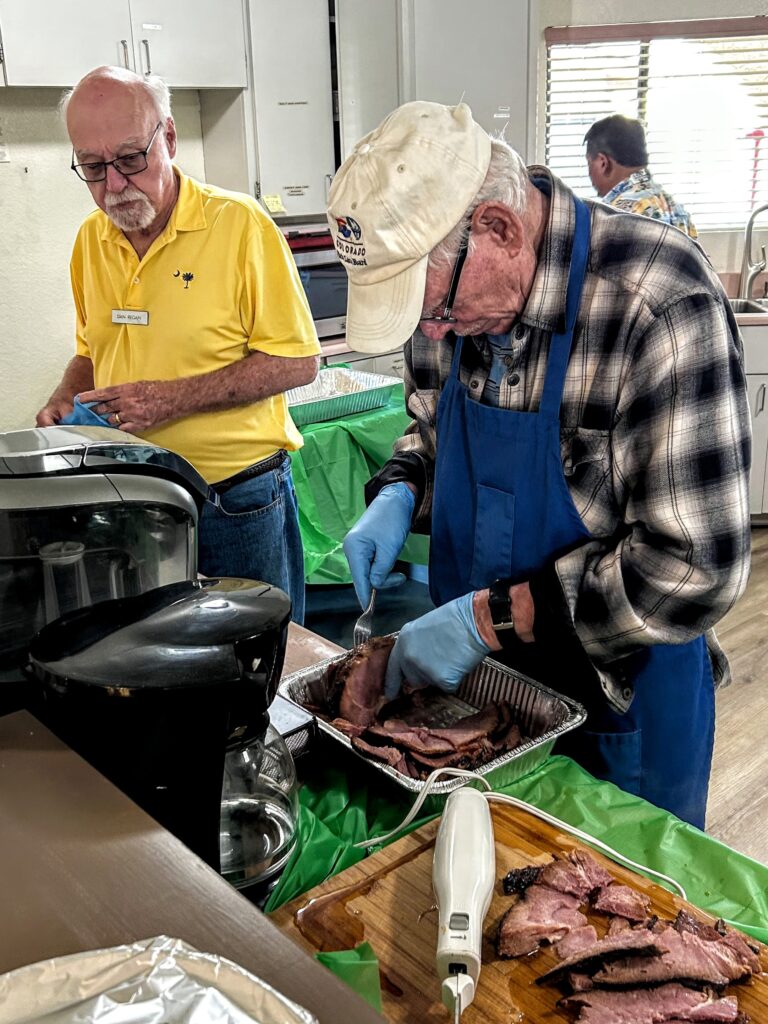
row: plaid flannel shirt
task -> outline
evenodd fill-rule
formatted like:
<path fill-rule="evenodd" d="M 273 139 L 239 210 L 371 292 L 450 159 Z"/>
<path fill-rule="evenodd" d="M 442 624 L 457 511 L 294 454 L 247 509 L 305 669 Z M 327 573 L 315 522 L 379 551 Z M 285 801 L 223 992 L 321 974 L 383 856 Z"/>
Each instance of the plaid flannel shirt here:
<path fill-rule="evenodd" d="M 706 632 L 717 682 L 727 680 L 727 664 L 711 629 L 743 592 L 749 572 L 750 546 L 748 487 L 751 439 L 741 338 L 718 278 L 698 245 L 676 230 L 652 220 L 621 214 L 597 201 L 588 201 L 592 223 L 589 259 L 560 412 L 562 466 L 572 500 L 592 538 L 544 568 L 530 583 L 538 620 L 546 595 L 564 629 L 574 632 L 612 705 L 623 711 L 633 697 L 622 668 L 622 659 L 650 645 L 684 643 Z M 550 215 L 531 292 L 513 330 L 508 370 L 497 395 L 500 408 L 536 412 L 541 397 L 551 333 L 562 329 L 575 219 L 571 191 L 544 167 L 532 167 L 530 177 L 551 194 Z M 365 489 L 368 502 L 388 483 L 406 478 L 419 488 L 413 528 L 428 533 L 433 491 L 437 401 L 450 372 L 455 335 L 431 342 L 418 331 L 405 346 L 406 406 L 413 421 L 395 445 L 394 455 Z M 483 337 L 465 340 L 460 376 L 471 398 L 481 401 L 491 359 L 488 342 Z"/>

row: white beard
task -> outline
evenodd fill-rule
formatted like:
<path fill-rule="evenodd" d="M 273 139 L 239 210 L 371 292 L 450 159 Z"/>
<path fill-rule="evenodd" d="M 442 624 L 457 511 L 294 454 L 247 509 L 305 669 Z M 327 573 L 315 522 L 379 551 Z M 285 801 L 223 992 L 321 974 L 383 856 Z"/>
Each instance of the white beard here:
<path fill-rule="evenodd" d="M 153 222 L 157 214 L 149 198 L 135 187 L 128 185 L 120 193 L 107 192 L 105 196 L 106 213 L 119 229 L 125 231 L 139 231 L 146 230 Z M 130 205 L 124 207 L 118 204 L 130 201 Z"/>

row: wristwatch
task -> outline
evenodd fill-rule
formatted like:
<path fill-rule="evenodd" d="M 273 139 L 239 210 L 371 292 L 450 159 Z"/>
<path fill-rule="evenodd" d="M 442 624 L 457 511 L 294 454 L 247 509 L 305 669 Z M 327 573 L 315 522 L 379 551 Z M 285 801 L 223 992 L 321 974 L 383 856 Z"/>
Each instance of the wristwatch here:
<path fill-rule="evenodd" d="M 508 578 L 501 578 L 496 580 L 489 586 L 489 606 L 493 627 L 498 640 L 504 648 L 515 636 L 515 626 L 509 591 L 512 581 Z"/>

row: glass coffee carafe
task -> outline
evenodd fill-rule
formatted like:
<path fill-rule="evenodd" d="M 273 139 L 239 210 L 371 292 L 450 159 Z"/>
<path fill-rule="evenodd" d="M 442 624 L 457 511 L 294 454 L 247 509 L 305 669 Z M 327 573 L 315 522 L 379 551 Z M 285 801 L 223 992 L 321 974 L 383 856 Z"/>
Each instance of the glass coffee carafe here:
<path fill-rule="evenodd" d="M 220 850 L 221 874 L 233 885 L 258 902 L 265 898 L 274 886 L 287 862 L 296 842 L 298 814 L 298 792 L 294 762 L 282 736 L 270 724 L 263 736 L 241 747 L 229 750 L 225 756 L 220 825 Z"/>

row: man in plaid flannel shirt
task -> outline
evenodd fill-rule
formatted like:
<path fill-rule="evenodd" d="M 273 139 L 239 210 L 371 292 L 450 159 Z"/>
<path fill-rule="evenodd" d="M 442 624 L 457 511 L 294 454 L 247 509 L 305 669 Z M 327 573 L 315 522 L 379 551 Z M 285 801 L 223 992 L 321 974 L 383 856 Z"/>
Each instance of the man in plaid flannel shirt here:
<path fill-rule="evenodd" d="M 387 668 L 386 695 L 392 698 L 403 684 L 451 689 L 489 652 L 585 704 L 589 719 L 561 747 L 591 770 L 703 827 L 714 732 L 714 688 L 727 677 L 727 664 L 711 628 L 733 605 L 747 584 L 750 552 L 748 501 L 750 430 L 741 339 L 719 280 L 699 247 L 681 232 L 650 219 L 624 215 L 598 202 L 580 200 L 544 167 L 527 167 L 510 147 L 487 136 L 466 107 L 417 102 L 403 105 L 361 141 L 335 177 L 328 219 L 350 280 L 347 330 L 350 347 L 371 352 L 392 350 L 404 337 L 407 408 L 412 420 L 389 461 L 366 486 L 367 510 L 344 541 L 359 599 L 366 605 L 372 588 L 384 586 L 410 529 L 431 533 L 430 586 L 437 608 L 403 627 Z"/>

